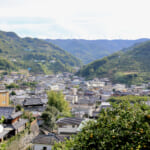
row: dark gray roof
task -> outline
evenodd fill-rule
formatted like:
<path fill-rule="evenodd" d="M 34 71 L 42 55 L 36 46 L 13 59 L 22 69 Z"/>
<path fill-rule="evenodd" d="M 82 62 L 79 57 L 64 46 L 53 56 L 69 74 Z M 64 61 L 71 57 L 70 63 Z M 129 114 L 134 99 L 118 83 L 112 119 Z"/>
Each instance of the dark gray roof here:
<path fill-rule="evenodd" d="M 49 134 L 51 135 L 39 135 L 33 139 L 32 143 L 37 144 L 38 144 L 53 145 L 55 142 L 64 141 L 64 138 L 67 136 L 60 136 L 53 134 Z"/>
<path fill-rule="evenodd" d="M 5 118 L 6 119 L 15 119 L 17 117 L 22 115 L 22 112 L 21 111 L 17 112 L 15 112 L 15 108 L 13 107 L 0 107 L 0 119 L 3 115 Z"/>
<path fill-rule="evenodd" d="M 14 111 L 14 107 L 0 107 L 0 119 L 3 115 L 5 118 L 6 119 L 11 119 L 11 115 Z"/>
<path fill-rule="evenodd" d="M 78 102 L 78 104 L 83 104 L 94 105 L 92 104 L 96 103 L 96 99 L 79 99 Z"/>
<path fill-rule="evenodd" d="M 24 113 L 20 111 L 19 111 L 17 112 L 16 112 L 11 115 L 12 119 L 16 119 L 15 118 L 22 115 Z"/>
<path fill-rule="evenodd" d="M 44 104 L 41 100 L 40 98 L 26 98 L 23 103 L 24 106 L 34 106 L 35 104 L 35 106 L 39 105 L 43 105 Z"/>
<path fill-rule="evenodd" d="M 81 118 L 75 118 L 72 117 L 68 118 L 62 118 L 60 119 L 55 123 L 60 124 L 67 124 L 76 125 L 80 125 L 80 123 L 84 120 Z"/>

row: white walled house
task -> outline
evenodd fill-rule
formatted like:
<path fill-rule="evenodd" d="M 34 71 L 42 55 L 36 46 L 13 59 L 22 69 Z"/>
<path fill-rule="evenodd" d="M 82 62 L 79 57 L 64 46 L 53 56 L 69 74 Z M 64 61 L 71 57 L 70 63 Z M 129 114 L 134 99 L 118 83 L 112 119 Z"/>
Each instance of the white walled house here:
<path fill-rule="evenodd" d="M 57 142 L 64 141 L 64 137 L 53 134 L 49 133 L 51 134 L 46 135 L 42 135 L 42 134 L 37 136 L 37 137 L 34 138 L 32 142 L 33 146 L 33 150 L 52 150 L 52 148 L 55 142 Z"/>
<path fill-rule="evenodd" d="M 104 109 L 111 107 L 110 103 L 108 102 L 102 102 L 100 105 L 100 112 L 103 108 Z"/>
<path fill-rule="evenodd" d="M 84 119 L 79 118 L 75 118 L 69 117 L 71 118 L 63 118 L 59 119 L 56 123 L 58 127 L 58 134 L 76 134 L 77 132 L 77 130 L 79 126 L 83 120 Z"/>
<path fill-rule="evenodd" d="M 67 101 L 73 104 L 78 102 L 78 96 L 76 95 L 66 95 L 65 98 Z"/>
<path fill-rule="evenodd" d="M 124 84 L 115 84 L 113 87 L 114 90 L 115 88 L 115 91 L 122 91 L 126 90 L 126 85 Z"/>

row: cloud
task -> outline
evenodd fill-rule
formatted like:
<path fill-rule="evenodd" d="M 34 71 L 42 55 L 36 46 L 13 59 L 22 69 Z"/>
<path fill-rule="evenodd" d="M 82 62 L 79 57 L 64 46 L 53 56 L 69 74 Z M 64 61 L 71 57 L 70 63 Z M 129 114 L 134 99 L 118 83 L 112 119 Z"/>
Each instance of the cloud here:
<path fill-rule="evenodd" d="M 149 5 L 149 0 L 86 0 L 26 0 L 0 0 L 0 30 L 13 31 L 17 32 L 21 36 L 35 36 L 43 38 L 84 38 L 89 39 L 106 38 L 110 39 L 115 38 L 121 38 L 132 39 L 144 37 L 150 37 L 150 30 L 149 32 L 150 21 L 148 20 L 150 12 Z"/>

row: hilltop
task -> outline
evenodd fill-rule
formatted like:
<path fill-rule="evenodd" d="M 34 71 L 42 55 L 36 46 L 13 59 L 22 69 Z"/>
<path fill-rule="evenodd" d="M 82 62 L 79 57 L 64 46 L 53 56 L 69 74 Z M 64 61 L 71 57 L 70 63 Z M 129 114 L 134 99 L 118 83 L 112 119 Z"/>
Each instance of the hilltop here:
<path fill-rule="evenodd" d="M 78 75 L 86 77 L 87 79 L 91 79 L 95 77 L 109 77 L 114 82 L 126 83 L 130 85 L 131 84 L 138 84 L 146 82 L 150 82 L 150 62 L 149 64 L 150 56 L 150 41 L 146 41 L 148 42 L 141 43 L 129 48 L 130 49 L 123 50 L 115 53 L 107 57 L 102 58 L 104 59 L 97 60 L 83 67 L 78 73 Z"/>
<path fill-rule="evenodd" d="M 96 59 L 100 59 L 111 54 L 120 50 L 124 48 L 127 48 L 135 44 L 143 42 L 149 40 L 147 39 L 129 40 L 92 40 L 74 39 L 60 39 L 52 40 L 48 39 L 45 41 L 48 41 L 59 46 L 60 47 L 70 53 L 74 56 L 80 59 L 85 64 L 89 63 L 96 60 Z"/>
<path fill-rule="evenodd" d="M 40 73 L 55 72 L 53 73 L 67 71 L 71 71 L 73 66 L 80 66 L 81 64 L 80 60 L 79 60 L 67 52 L 55 45 L 49 42 L 47 42 L 43 40 L 35 38 L 28 38 L 30 37 L 25 38 L 21 38 L 16 34 L 13 32 L 6 32 L 0 31 L 0 69 L 11 70 L 27 69 L 31 71 L 31 72 Z"/>

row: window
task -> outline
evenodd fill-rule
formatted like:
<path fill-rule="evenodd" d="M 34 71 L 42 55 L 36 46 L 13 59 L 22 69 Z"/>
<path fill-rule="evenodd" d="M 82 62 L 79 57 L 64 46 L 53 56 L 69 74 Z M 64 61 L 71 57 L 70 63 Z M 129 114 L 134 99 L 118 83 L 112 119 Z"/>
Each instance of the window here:
<path fill-rule="evenodd" d="M 43 150 L 47 150 L 47 147 L 43 147 Z"/>
<path fill-rule="evenodd" d="M 75 128 L 75 125 L 72 125 L 72 128 Z"/>
<path fill-rule="evenodd" d="M 6 96 L 6 94 L 1 94 L 4 96 Z"/>
<path fill-rule="evenodd" d="M 2 101 L 2 104 L 6 104 L 6 101 Z"/>

